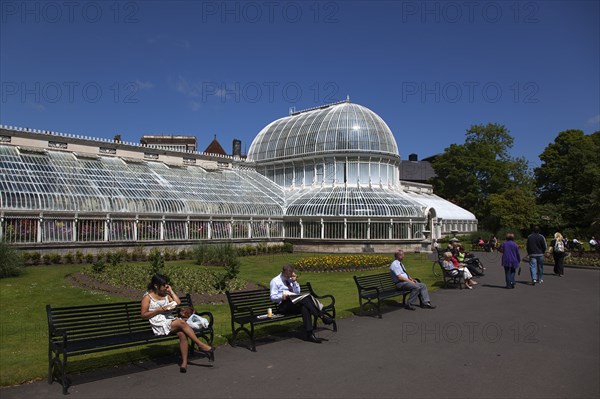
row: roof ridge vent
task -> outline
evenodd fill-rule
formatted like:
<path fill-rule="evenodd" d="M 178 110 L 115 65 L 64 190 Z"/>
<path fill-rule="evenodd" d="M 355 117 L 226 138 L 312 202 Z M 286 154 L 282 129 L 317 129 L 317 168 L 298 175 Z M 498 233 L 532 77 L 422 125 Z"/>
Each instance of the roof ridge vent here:
<path fill-rule="evenodd" d="M 295 111 L 295 107 L 290 107 L 289 112 L 290 112 L 290 116 L 294 116 L 299 114 L 308 112 L 316 110 L 325 109 L 335 105 L 337 105 L 345 103 L 350 103 L 350 99 L 348 94 L 345 100 L 343 100 L 331 103 L 305 109 L 297 111 Z"/>

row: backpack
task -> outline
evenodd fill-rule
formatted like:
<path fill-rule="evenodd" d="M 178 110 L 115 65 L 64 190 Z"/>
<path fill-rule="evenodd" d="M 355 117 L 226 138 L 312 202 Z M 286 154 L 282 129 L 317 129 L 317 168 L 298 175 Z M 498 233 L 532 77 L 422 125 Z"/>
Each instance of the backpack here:
<path fill-rule="evenodd" d="M 554 247 L 554 252 L 561 253 L 563 253 L 565 249 L 564 242 L 563 240 L 556 240 Z"/>

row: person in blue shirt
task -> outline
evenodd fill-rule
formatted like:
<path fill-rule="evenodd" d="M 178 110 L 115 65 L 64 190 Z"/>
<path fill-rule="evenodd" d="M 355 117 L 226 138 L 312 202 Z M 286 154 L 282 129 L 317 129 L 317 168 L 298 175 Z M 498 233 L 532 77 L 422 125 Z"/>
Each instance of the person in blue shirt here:
<path fill-rule="evenodd" d="M 314 335 L 313 328 L 312 317 L 316 316 L 322 319 L 325 324 L 333 324 L 333 319 L 324 314 L 315 302 L 312 296 L 309 295 L 293 303 L 291 297 L 302 292 L 297 279 L 298 279 L 291 264 L 287 264 L 282 267 L 282 272 L 271 280 L 270 285 L 270 295 L 271 301 L 278 304 L 277 313 L 282 314 L 302 314 L 303 318 L 303 323 L 306 334 L 306 340 L 310 342 L 321 343 L 321 340 Z"/>
<path fill-rule="evenodd" d="M 417 298 L 418 297 L 420 301 L 420 308 L 433 309 L 436 307 L 431 304 L 427 286 L 415 279 L 409 276 L 402 262 L 404 258 L 404 251 L 400 249 L 395 252 L 395 260 L 390 264 L 390 269 L 392 280 L 396 286 L 400 289 L 410 290 L 410 296 L 405 308 L 409 310 L 415 310 L 414 305 Z"/>

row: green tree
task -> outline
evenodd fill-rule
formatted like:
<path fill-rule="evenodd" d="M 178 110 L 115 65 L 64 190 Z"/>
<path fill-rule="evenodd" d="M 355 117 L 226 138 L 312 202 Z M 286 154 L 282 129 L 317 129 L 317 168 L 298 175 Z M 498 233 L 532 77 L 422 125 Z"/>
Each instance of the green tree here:
<path fill-rule="evenodd" d="M 558 229 L 571 228 L 584 233 L 597 233 L 600 229 L 600 131 L 587 135 L 581 130 L 566 130 L 558 134 L 553 143 L 549 144 L 540 156 L 542 165 L 534 170 L 539 199 L 539 203 L 545 207 L 547 213 L 543 215 L 549 222 L 550 226 Z"/>
<path fill-rule="evenodd" d="M 489 218 L 490 223 L 495 219 L 496 223 L 494 231 L 500 230 L 500 228 L 512 230 L 513 232 L 518 231 L 527 231 L 531 226 L 539 223 L 539 212 L 537 211 L 536 200 L 533 190 L 526 190 L 515 187 L 507 190 L 501 193 L 490 195 L 489 202 L 490 214 L 494 216 Z"/>
<path fill-rule="evenodd" d="M 514 158 L 509 155 L 509 149 L 513 147 L 514 140 L 504 125 L 490 123 L 486 125 L 473 125 L 467 130 L 465 144 L 453 144 L 445 149 L 444 153 L 431 162 L 437 176 L 432 180 L 435 191 L 441 196 L 475 214 L 483 228 L 492 231 L 497 231 L 500 226 L 500 217 L 492 213 L 490 197 L 495 194 L 500 195 L 508 190 L 518 188 L 533 192 L 532 180 L 527 161 L 523 158 Z M 500 199 L 496 198 L 496 209 L 500 204 Z"/>

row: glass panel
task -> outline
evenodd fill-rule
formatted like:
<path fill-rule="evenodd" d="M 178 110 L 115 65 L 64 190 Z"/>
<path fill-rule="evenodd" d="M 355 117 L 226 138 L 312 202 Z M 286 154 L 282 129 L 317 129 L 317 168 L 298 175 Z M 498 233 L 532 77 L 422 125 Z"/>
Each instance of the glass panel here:
<path fill-rule="evenodd" d="M 111 220 L 109 232 L 110 241 L 132 241 L 135 239 L 134 234 L 134 228 L 135 220 Z"/>
<path fill-rule="evenodd" d="M 73 241 L 73 220 L 59 219 L 51 219 L 47 220 L 42 220 L 42 242 L 68 242 Z"/>
<path fill-rule="evenodd" d="M 12 244 L 29 243 L 35 243 L 37 239 L 38 218 L 5 218 L 3 229 L 4 234 L 3 239 L 7 242 Z"/>
<path fill-rule="evenodd" d="M 81 219 L 77 221 L 77 241 L 83 242 L 96 241 L 104 241 L 104 231 L 105 221 L 96 219 Z"/>
<path fill-rule="evenodd" d="M 144 241 L 153 241 L 160 240 L 161 236 L 161 226 L 162 222 L 159 220 L 140 220 L 137 227 L 138 239 Z"/>
<path fill-rule="evenodd" d="M 164 228 L 164 240 L 186 240 L 186 233 L 187 225 L 186 221 L 165 221 Z"/>

